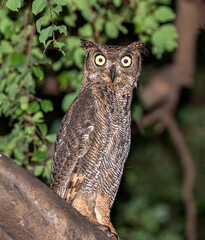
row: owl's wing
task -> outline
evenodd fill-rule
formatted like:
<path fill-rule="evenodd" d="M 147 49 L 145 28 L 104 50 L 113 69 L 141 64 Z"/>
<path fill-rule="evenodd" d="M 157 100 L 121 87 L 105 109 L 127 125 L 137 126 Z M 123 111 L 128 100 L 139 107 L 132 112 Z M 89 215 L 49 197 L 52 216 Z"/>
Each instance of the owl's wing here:
<path fill-rule="evenodd" d="M 95 140 L 96 135 L 94 130 L 95 128 L 95 111 L 94 100 L 92 97 L 91 90 L 86 90 L 80 93 L 67 112 L 62 120 L 55 145 L 54 154 L 52 165 L 51 178 L 51 188 L 56 192 L 63 198 L 64 198 L 69 202 L 73 200 L 83 183 L 85 178 L 84 172 L 86 159 L 88 159 L 89 152 L 90 148 Z"/>

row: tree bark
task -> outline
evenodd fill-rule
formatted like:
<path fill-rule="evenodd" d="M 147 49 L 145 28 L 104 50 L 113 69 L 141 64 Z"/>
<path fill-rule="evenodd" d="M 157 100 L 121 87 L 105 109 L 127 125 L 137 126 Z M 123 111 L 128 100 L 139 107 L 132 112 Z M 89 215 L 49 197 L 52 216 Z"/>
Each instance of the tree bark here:
<path fill-rule="evenodd" d="M 22 168 L 14 163 L 13 161 L 2 154 L 0 154 L 0 239 L 5 240 L 35 240 L 50 240 L 54 239 L 63 240 L 102 240 L 107 240 L 109 239 L 106 234 L 101 231 L 95 226 L 85 217 L 82 215 L 39 180 L 25 169 Z"/>

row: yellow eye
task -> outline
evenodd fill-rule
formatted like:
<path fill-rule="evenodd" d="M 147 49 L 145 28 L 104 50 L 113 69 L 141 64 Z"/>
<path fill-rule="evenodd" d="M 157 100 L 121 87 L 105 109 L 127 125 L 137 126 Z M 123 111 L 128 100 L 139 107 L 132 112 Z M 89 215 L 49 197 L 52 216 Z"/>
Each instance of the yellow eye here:
<path fill-rule="evenodd" d="M 104 56 L 100 54 L 99 54 L 95 56 L 95 64 L 98 66 L 103 66 L 104 65 L 106 60 Z"/>
<path fill-rule="evenodd" d="M 127 56 L 123 56 L 121 60 L 121 62 L 124 67 L 128 67 L 131 66 L 132 62 L 132 60 L 131 56 L 125 55 Z"/>

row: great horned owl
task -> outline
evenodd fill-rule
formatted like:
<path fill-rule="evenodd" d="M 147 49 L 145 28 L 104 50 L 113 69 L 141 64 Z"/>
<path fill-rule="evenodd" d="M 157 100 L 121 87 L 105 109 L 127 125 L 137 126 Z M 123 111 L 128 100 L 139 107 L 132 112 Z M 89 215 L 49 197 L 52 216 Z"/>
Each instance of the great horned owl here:
<path fill-rule="evenodd" d="M 110 220 L 110 210 L 113 204 L 120 182 L 125 162 L 129 153 L 131 133 L 131 116 L 130 111 L 133 92 L 133 88 L 136 87 L 138 78 L 141 70 L 141 54 L 144 50 L 144 43 L 135 42 L 127 46 L 116 46 L 97 44 L 86 40 L 82 40 L 82 47 L 87 50 L 84 67 L 82 83 L 78 95 L 63 118 L 60 126 L 55 145 L 51 174 L 51 188 L 75 208 L 83 215 L 88 217 L 91 222 L 96 225 L 106 229 L 111 230 L 110 234 L 114 240 L 118 238 L 115 230 Z"/>

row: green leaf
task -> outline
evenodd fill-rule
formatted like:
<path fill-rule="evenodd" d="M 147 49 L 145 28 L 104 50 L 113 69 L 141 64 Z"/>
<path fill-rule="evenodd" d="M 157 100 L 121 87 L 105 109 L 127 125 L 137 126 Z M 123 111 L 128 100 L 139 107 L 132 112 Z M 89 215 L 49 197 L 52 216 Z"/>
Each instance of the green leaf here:
<path fill-rule="evenodd" d="M 18 10 L 21 6 L 21 0 L 9 0 L 6 2 L 6 6 L 11 10 L 14 11 L 18 11 Z"/>
<path fill-rule="evenodd" d="M 18 117 L 22 115 L 23 111 L 22 110 L 18 108 L 15 113 L 16 116 Z"/>
<path fill-rule="evenodd" d="M 64 112 L 66 112 L 70 106 L 77 96 L 78 92 L 77 91 L 66 95 L 65 96 L 63 99 L 62 104 L 62 108 Z"/>
<path fill-rule="evenodd" d="M 28 103 L 27 102 L 23 102 L 23 104 L 22 102 L 20 106 L 23 111 L 27 110 L 28 106 Z"/>
<path fill-rule="evenodd" d="M 45 28 L 42 30 L 41 30 L 39 38 L 39 41 L 44 44 L 45 47 L 45 43 L 48 38 L 52 36 L 52 30 L 53 32 L 52 26 L 48 26 L 50 27 Z"/>
<path fill-rule="evenodd" d="M 64 56 L 65 54 L 65 52 L 61 49 L 64 48 L 66 47 L 66 44 L 63 42 L 61 42 L 55 41 L 54 43 L 54 47 L 58 48 L 63 54 Z"/>
<path fill-rule="evenodd" d="M 68 15 L 70 16 L 66 16 L 64 17 L 64 21 L 67 25 L 67 26 L 71 27 L 75 27 L 76 25 L 76 23 L 75 23 L 77 19 L 77 15 L 75 13 L 71 13 L 71 14 Z"/>
<path fill-rule="evenodd" d="M 114 0 L 113 2 L 115 6 L 115 7 L 119 7 L 121 5 L 122 1 L 120 0 Z"/>
<path fill-rule="evenodd" d="M 76 48 L 80 46 L 80 39 L 74 36 L 68 36 L 67 41 L 67 45 L 69 50 L 74 50 L 72 49 Z"/>
<path fill-rule="evenodd" d="M 57 77 L 60 84 L 60 87 L 61 91 L 65 91 L 66 90 L 69 83 L 69 79 L 68 76 L 69 72 L 67 71 L 61 71 L 58 75 Z"/>
<path fill-rule="evenodd" d="M 155 55 L 159 58 L 160 58 L 164 51 L 173 51 L 176 47 L 177 45 L 176 40 L 178 36 L 178 34 L 176 28 L 173 24 L 163 24 L 152 36 L 152 40 L 153 46 L 152 50 Z"/>
<path fill-rule="evenodd" d="M 51 40 L 48 40 L 50 41 L 47 41 L 44 47 L 45 47 L 45 51 L 51 43 L 55 41 Z"/>
<path fill-rule="evenodd" d="M 74 52 L 73 58 L 75 63 L 78 67 L 78 68 L 82 68 L 83 67 L 83 63 L 85 54 L 85 51 L 81 48 L 77 48 Z"/>
<path fill-rule="evenodd" d="M 15 98 L 18 92 L 18 87 L 17 83 L 13 83 L 11 84 L 6 88 L 6 92 L 7 92 L 10 99 L 11 100 L 13 101 Z"/>
<path fill-rule="evenodd" d="M 36 113 L 31 117 L 33 122 L 36 123 L 41 123 L 43 120 L 43 113 L 40 111 Z"/>
<path fill-rule="evenodd" d="M 161 6 L 159 7 L 158 7 L 154 13 L 155 18 L 160 22 L 163 22 L 161 23 L 174 20 L 176 16 L 174 12 L 170 7 L 166 6 Z"/>
<path fill-rule="evenodd" d="M 63 66 L 63 62 L 60 60 L 52 64 L 52 68 L 55 72 L 59 71 L 62 67 Z"/>
<path fill-rule="evenodd" d="M 39 176 L 42 174 L 45 167 L 46 166 L 35 166 L 34 175 L 38 177 Z"/>
<path fill-rule="evenodd" d="M 0 53 L 7 54 L 12 52 L 13 50 L 12 46 L 11 46 L 10 42 L 9 42 L 5 40 L 1 40 L 0 45 Z"/>
<path fill-rule="evenodd" d="M 47 153 L 39 150 L 35 152 L 33 152 L 33 155 L 31 159 L 33 161 L 41 161 L 46 159 L 47 157 Z"/>
<path fill-rule="evenodd" d="M 35 132 L 35 127 L 33 126 L 26 126 L 25 129 L 25 133 L 28 135 L 33 136 Z M 31 138 L 31 140 L 32 140 L 32 139 Z"/>
<path fill-rule="evenodd" d="M 85 9 L 81 11 L 82 16 L 84 17 L 86 21 L 91 23 L 93 19 L 92 18 L 92 14 L 89 8 L 85 8 Z"/>
<path fill-rule="evenodd" d="M 13 53 L 10 58 L 10 62 L 12 66 L 16 66 L 26 62 L 26 56 L 24 54 L 20 53 Z"/>
<path fill-rule="evenodd" d="M 57 5 L 64 6 L 70 4 L 71 4 L 71 0 L 54 0 L 54 1 Z"/>
<path fill-rule="evenodd" d="M 41 31 L 41 28 L 43 24 L 46 19 L 47 15 L 46 15 L 42 17 L 37 20 L 36 23 L 37 30 L 40 34 Z"/>
<path fill-rule="evenodd" d="M 44 73 L 41 68 L 37 67 L 33 67 L 33 72 L 36 77 L 41 81 L 44 79 Z"/>
<path fill-rule="evenodd" d="M 158 23 L 153 15 L 148 15 L 145 19 L 144 21 L 143 28 L 146 33 L 151 35 L 152 34 L 156 31 L 158 27 Z"/>
<path fill-rule="evenodd" d="M 46 124 L 44 123 L 40 124 L 37 125 L 44 137 L 47 133 L 48 131 L 48 128 Z"/>
<path fill-rule="evenodd" d="M 119 30 L 125 35 L 128 34 L 128 29 L 124 26 L 120 24 L 119 26 Z"/>
<path fill-rule="evenodd" d="M 87 37 L 85 38 L 90 37 L 93 35 L 93 29 L 90 23 L 88 23 L 78 29 L 78 32 L 81 37 Z"/>
<path fill-rule="evenodd" d="M 23 160 L 25 157 L 25 155 L 20 151 L 16 149 L 14 149 L 14 154 L 17 159 Z"/>
<path fill-rule="evenodd" d="M 62 10 L 62 6 L 58 6 L 60 5 L 56 6 L 57 7 L 53 8 L 53 11 L 57 13 L 59 16 L 59 14 Z"/>
<path fill-rule="evenodd" d="M 142 109 L 139 105 L 135 104 L 133 107 L 132 112 L 132 119 L 135 121 L 139 120 L 142 116 L 143 112 L 142 113 Z"/>
<path fill-rule="evenodd" d="M 20 102 L 20 107 L 23 111 L 27 109 L 28 107 L 28 100 L 27 96 L 21 96 L 19 100 Z"/>
<path fill-rule="evenodd" d="M 77 9 L 82 10 L 86 9 L 87 7 L 88 9 L 88 5 L 87 1 L 83 0 L 79 0 L 75 1 L 75 3 L 77 7 Z"/>
<path fill-rule="evenodd" d="M 63 33 L 66 37 L 67 35 L 67 27 L 64 25 L 60 25 L 62 26 L 54 26 L 54 30 L 57 31 L 57 30 L 61 33 Z"/>
<path fill-rule="evenodd" d="M 105 22 L 105 19 L 103 18 L 97 18 L 96 21 L 96 28 L 99 29 L 97 30 L 101 32 L 103 30 Z"/>
<path fill-rule="evenodd" d="M 48 179 L 49 180 L 50 179 L 51 171 L 51 166 L 47 166 L 44 168 L 43 177 L 44 177 Z"/>
<path fill-rule="evenodd" d="M 119 34 L 119 31 L 113 23 L 112 21 L 107 21 L 105 25 L 105 31 L 108 36 L 112 38 L 117 38 Z"/>
<path fill-rule="evenodd" d="M 46 137 L 46 139 L 47 141 L 52 143 L 55 142 L 56 138 L 56 134 L 48 134 Z"/>
<path fill-rule="evenodd" d="M 42 11 L 46 5 L 47 1 L 48 0 L 34 0 L 32 4 L 32 12 L 36 15 Z"/>
<path fill-rule="evenodd" d="M 7 100 L 7 96 L 3 93 L 0 93 L 0 105 L 1 103 L 1 102 L 5 100 L 6 98 Z"/>
<path fill-rule="evenodd" d="M 47 113 L 47 112 L 52 111 L 53 111 L 53 106 L 51 101 L 49 100 L 43 100 L 41 103 L 41 107 L 43 111 Z"/>
<path fill-rule="evenodd" d="M 30 101 L 29 106 L 27 110 L 28 112 L 35 113 L 38 111 L 39 111 L 40 107 L 39 103 L 35 102 L 31 102 Z"/>

